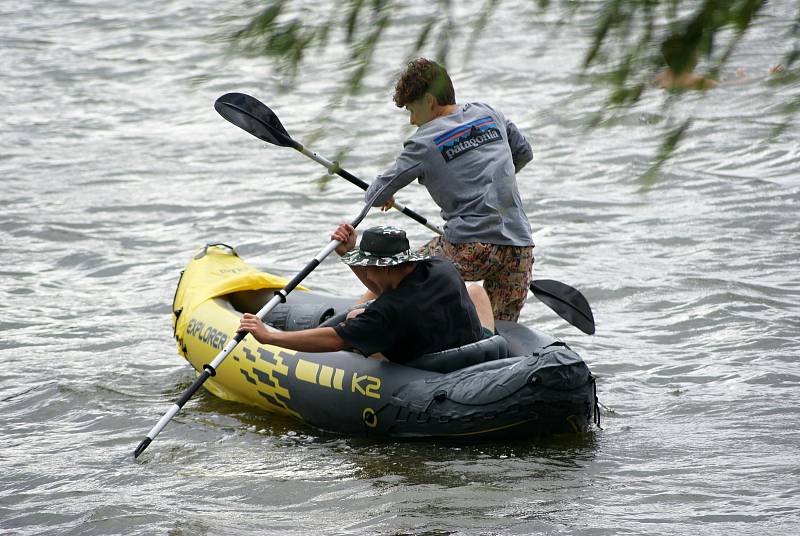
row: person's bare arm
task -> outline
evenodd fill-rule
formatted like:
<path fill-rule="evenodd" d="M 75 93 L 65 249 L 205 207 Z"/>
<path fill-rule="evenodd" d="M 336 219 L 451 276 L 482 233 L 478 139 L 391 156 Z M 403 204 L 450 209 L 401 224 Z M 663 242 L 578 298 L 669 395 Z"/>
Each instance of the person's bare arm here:
<path fill-rule="evenodd" d="M 298 351 L 309 352 L 327 352 L 343 350 L 347 347 L 347 343 L 331 327 L 316 328 L 293 332 L 271 331 L 266 328 L 260 318 L 255 315 L 247 313 L 241 319 L 238 331 L 246 331 L 251 333 L 256 340 L 263 344 L 269 344 Z"/>
<path fill-rule="evenodd" d="M 349 223 L 342 223 L 333 232 L 331 236 L 331 240 L 338 240 L 342 242 L 336 249 L 337 254 L 341 256 L 354 249 L 356 241 L 357 233 L 355 229 Z M 365 267 L 349 266 L 353 272 L 369 291 L 376 295 L 380 292 L 373 283 L 368 280 L 366 276 L 367 271 Z"/>

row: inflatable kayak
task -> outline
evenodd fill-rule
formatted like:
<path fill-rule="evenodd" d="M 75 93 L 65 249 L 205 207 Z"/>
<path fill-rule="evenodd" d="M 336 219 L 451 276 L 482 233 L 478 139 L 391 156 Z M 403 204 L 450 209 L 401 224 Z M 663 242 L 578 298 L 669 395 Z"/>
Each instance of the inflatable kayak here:
<path fill-rule="evenodd" d="M 272 413 L 290 416 L 321 430 L 350 435 L 369 435 L 396 438 L 435 437 L 536 437 L 557 433 L 580 433 L 599 423 L 595 380 L 584 361 L 564 343 L 542 332 L 511 322 L 497 321 L 497 335 L 466 346 L 422 356 L 404 365 L 373 360 L 354 352 L 304 353 L 259 343 L 251 336 L 246 337 L 203 385 L 218 398 L 258 407 Z M 179 351 L 198 372 L 214 358 L 234 334 L 243 312 L 256 313 L 287 280 L 255 269 L 240 258 L 234 249 L 219 243 L 202 248 L 183 271 L 173 301 L 173 328 Z M 264 319 L 267 324 L 282 330 L 306 329 L 340 322 L 356 300 L 298 288 Z"/>

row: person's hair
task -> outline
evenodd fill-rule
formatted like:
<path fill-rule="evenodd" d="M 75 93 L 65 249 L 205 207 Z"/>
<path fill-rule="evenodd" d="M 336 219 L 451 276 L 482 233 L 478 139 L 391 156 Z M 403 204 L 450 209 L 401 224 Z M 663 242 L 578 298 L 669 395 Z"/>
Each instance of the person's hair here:
<path fill-rule="evenodd" d="M 408 63 L 407 67 L 398 80 L 395 89 L 393 99 L 397 107 L 401 108 L 423 97 L 425 93 L 430 93 L 436 100 L 439 105 L 448 105 L 455 104 L 455 93 L 452 82 L 445 68 L 433 61 L 423 58 L 418 58 Z"/>
<path fill-rule="evenodd" d="M 665 63 L 673 73 L 680 74 L 693 71 L 697 64 L 697 51 L 688 44 L 680 37 L 672 37 L 664 41 L 661 46 L 661 53 Z"/>

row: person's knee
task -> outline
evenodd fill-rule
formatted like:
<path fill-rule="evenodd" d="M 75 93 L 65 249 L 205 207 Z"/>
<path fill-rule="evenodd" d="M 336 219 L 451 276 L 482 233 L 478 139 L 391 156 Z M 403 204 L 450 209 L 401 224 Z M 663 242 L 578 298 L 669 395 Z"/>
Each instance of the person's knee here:
<path fill-rule="evenodd" d="M 491 307 L 490 299 L 486 291 L 482 285 L 475 283 L 467 285 L 467 290 L 470 297 L 474 303 L 484 303 L 490 307 Z"/>
<path fill-rule="evenodd" d="M 490 299 L 484 288 L 478 284 L 470 284 L 467 288 L 468 294 L 476 309 L 481 324 L 493 331 L 494 329 L 494 315 Z"/>
<path fill-rule="evenodd" d="M 467 290 L 470 296 L 475 296 L 486 295 L 486 292 L 482 285 L 476 283 L 472 283 L 467 285 Z"/>

